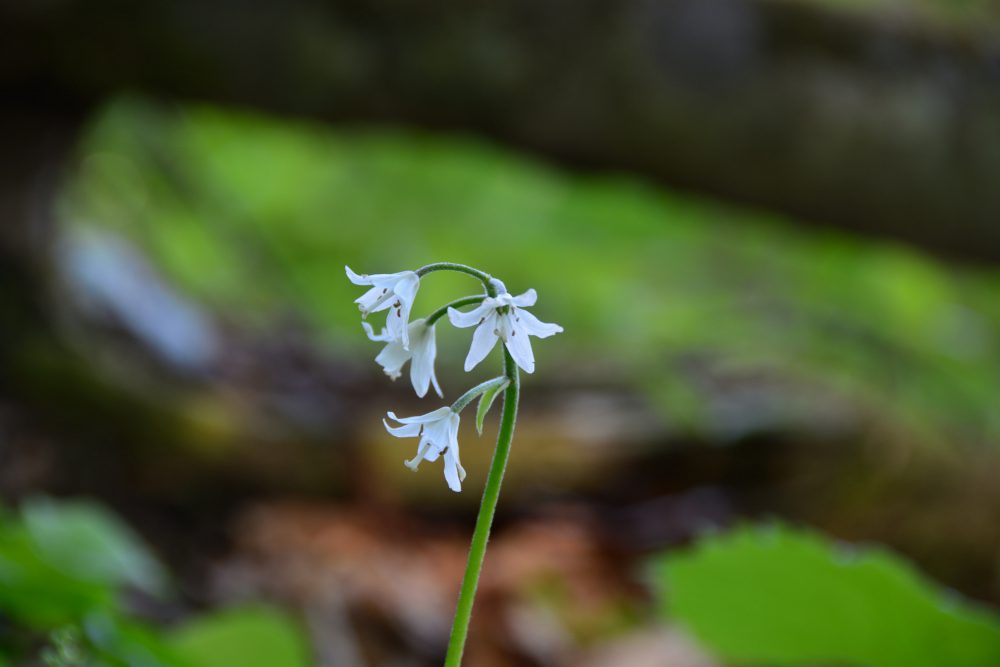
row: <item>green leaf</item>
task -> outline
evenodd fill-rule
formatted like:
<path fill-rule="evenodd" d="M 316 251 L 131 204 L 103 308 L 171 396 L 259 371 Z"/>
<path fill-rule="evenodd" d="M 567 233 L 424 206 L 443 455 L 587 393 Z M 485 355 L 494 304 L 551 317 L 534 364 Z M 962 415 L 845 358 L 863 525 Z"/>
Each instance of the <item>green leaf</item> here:
<path fill-rule="evenodd" d="M 312 664 L 307 643 L 299 626 L 285 615 L 268 608 L 257 607 L 231 610 L 204 617 L 187 625 L 175 634 L 172 644 L 178 654 L 191 663 L 203 667 L 308 667 Z"/>
<path fill-rule="evenodd" d="M 0 611 L 18 621 L 40 628 L 47 628 L 72 622 L 94 609 L 105 608 L 113 604 L 114 594 L 112 587 L 102 583 L 82 580 L 49 562 L 40 554 L 30 535 L 20 523 L 15 523 L 5 516 L 0 521 Z"/>
<path fill-rule="evenodd" d="M 679 620 L 722 659 L 751 664 L 788 665 L 841 663 L 871 667 L 975 667 L 1000 664 L 1000 622 L 997 617 L 938 589 L 899 557 L 877 550 L 856 551 L 836 546 L 816 535 L 781 527 L 740 529 L 725 536 L 704 541 L 691 551 L 659 557 L 656 572 L 665 611 Z"/>
<path fill-rule="evenodd" d="M 95 661 L 87 660 L 84 664 L 88 667 L 129 667 L 133 666 L 152 667 L 203 667 L 200 663 L 186 658 L 161 631 L 143 623 L 134 621 L 118 615 L 97 612 L 84 619 L 81 626 L 86 640 L 84 647 L 87 652 L 93 652 Z"/>
<path fill-rule="evenodd" d="M 166 588 L 167 577 L 164 570 L 133 531 L 112 514 L 98 505 L 81 501 L 65 501 L 55 502 L 46 498 L 36 498 L 26 503 L 22 510 L 24 525 L 38 552 L 48 563 L 71 576 L 84 581 L 110 585 L 130 585 L 151 593 L 162 593 Z"/>
<path fill-rule="evenodd" d="M 505 381 L 485 391 L 481 394 L 477 409 L 476 418 L 476 426 L 478 434 L 482 435 L 483 429 L 483 425 L 485 417 L 499 393 L 508 386 L 510 380 Z"/>

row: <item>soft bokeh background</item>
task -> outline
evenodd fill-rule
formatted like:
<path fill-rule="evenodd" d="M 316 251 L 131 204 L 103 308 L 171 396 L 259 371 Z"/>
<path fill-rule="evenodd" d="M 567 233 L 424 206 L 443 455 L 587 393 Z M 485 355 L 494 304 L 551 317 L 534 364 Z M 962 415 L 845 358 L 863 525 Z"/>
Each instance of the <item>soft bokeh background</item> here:
<path fill-rule="evenodd" d="M 342 268 L 389 273 L 441 260 L 468 263 L 502 277 L 513 293 L 538 289 L 537 316 L 563 325 L 566 333 L 534 344 L 539 370 L 524 379 L 521 414 L 467 651 L 466 665 L 983 667 L 1000 664 L 1000 225 L 1000 7 L 990 0 L 675 0 L 604 3 L 506 0 L 484 3 L 192 2 L 52 2 L 0 4 L 0 431 L 0 665 L 199 667 L 415 666 L 440 664 L 497 425 L 492 414 L 481 438 L 467 417 L 461 435 L 466 488 L 451 494 L 433 463 L 414 474 L 401 465 L 415 443 L 389 438 L 379 421 L 385 410 L 414 415 L 439 406 L 381 375 Z M 470 332 L 440 326 L 438 373 L 449 401 L 493 372 L 498 351 L 470 375 L 461 372 Z M 465 275 L 431 274 L 422 283 L 415 314 L 478 289 Z"/>

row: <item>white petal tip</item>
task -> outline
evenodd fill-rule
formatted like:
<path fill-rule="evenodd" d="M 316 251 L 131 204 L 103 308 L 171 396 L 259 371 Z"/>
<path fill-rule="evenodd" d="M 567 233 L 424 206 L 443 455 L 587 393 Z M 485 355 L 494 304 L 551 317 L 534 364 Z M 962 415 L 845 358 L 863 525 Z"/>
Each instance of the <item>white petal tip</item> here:
<path fill-rule="evenodd" d="M 358 274 L 352 270 L 349 266 L 345 265 L 345 271 L 346 275 L 351 282 L 357 285 L 363 285 L 370 284 L 368 280 L 366 275 Z"/>

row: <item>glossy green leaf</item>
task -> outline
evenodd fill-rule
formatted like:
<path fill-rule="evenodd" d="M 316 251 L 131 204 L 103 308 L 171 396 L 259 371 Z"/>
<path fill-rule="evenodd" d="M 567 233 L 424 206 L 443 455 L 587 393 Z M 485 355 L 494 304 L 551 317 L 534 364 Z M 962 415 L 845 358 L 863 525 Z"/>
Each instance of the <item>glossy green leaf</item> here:
<path fill-rule="evenodd" d="M 814 534 L 776 526 L 739 529 L 727 535 L 706 540 L 690 550 L 660 557 L 656 570 L 665 613 L 691 630 L 697 638 L 721 658 L 751 665 L 845 664 L 872 667 L 974 667 L 1000 664 L 1000 618 L 937 588 L 900 558 L 882 550 L 856 550 L 838 546 Z"/>

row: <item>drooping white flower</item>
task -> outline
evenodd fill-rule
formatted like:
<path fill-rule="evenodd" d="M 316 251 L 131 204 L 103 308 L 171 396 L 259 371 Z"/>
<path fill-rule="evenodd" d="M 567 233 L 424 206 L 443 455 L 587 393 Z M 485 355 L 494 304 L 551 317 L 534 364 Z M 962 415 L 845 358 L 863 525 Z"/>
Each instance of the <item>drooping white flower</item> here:
<path fill-rule="evenodd" d="M 485 358 L 495 345 L 498 338 L 502 340 L 518 366 L 528 373 L 534 372 L 534 358 L 528 335 L 545 338 L 563 331 L 560 325 L 542 322 L 524 308 L 535 304 L 537 295 L 533 288 L 516 297 L 504 292 L 495 297 L 487 297 L 474 311 L 462 312 L 450 307 L 448 311 L 449 319 L 454 326 L 464 328 L 478 325 L 465 363 L 465 370 L 469 371 Z"/>
<path fill-rule="evenodd" d="M 461 491 L 461 482 L 465 479 L 466 473 L 460 462 L 457 434 L 461 417 L 449 407 L 443 407 L 424 415 L 400 418 L 390 411 L 387 416 L 403 426 L 394 427 L 384 420 L 384 424 L 389 433 L 397 437 L 420 437 L 417 454 L 412 460 L 406 461 L 405 465 L 415 471 L 422 460 L 435 461 L 439 456 L 443 457 L 445 479 L 450 489 L 456 492 Z"/>
<path fill-rule="evenodd" d="M 401 340 L 404 349 L 409 349 L 409 336 L 407 328 L 410 313 L 419 285 L 419 278 L 414 271 L 404 271 L 399 273 L 362 275 L 357 274 L 345 265 L 346 276 L 356 285 L 372 285 L 371 289 L 356 300 L 363 318 L 372 313 L 388 309 L 386 329 L 390 335 Z"/>
<path fill-rule="evenodd" d="M 385 346 L 374 360 L 383 367 L 384 373 L 394 380 L 400 377 L 402 368 L 406 362 L 410 362 L 410 377 L 413 388 L 419 397 L 425 396 L 431 383 L 439 397 L 444 397 L 435 374 L 434 366 L 436 355 L 436 335 L 434 326 L 427 326 L 425 319 L 421 318 L 410 323 L 407 328 L 409 341 L 409 349 L 405 348 L 401 337 L 394 337 L 385 327 L 380 334 L 375 334 L 369 323 L 361 322 L 370 340 L 378 342 L 386 342 Z"/>

